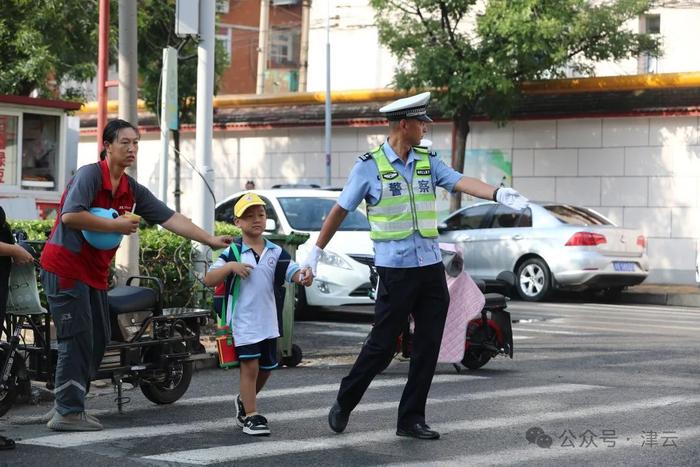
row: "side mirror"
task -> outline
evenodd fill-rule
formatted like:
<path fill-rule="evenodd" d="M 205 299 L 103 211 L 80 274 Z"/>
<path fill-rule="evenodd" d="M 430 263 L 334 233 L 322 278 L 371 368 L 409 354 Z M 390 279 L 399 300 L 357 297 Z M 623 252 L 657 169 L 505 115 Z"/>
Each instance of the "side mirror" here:
<path fill-rule="evenodd" d="M 266 220 L 265 231 L 272 232 L 276 231 L 277 229 L 277 224 L 275 220 L 267 218 L 269 219 Z"/>
<path fill-rule="evenodd" d="M 447 224 L 444 222 L 442 222 L 438 224 L 437 229 L 439 233 L 441 233 L 447 230 Z"/>

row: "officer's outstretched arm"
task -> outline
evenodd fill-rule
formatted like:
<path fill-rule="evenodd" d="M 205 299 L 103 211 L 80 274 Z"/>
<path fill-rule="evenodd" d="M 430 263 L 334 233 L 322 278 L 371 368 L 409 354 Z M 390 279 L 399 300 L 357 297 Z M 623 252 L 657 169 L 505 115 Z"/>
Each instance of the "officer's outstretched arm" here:
<path fill-rule="evenodd" d="M 475 178 L 464 176 L 455 184 L 454 191 L 460 192 L 484 199 L 493 199 L 493 194 L 497 187 L 495 187 Z"/>
<path fill-rule="evenodd" d="M 349 212 L 336 203 L 329 213 L 323 224 L 318 238 L 316 244 L 319 248 L 323 249 L 330 241 Z"/>

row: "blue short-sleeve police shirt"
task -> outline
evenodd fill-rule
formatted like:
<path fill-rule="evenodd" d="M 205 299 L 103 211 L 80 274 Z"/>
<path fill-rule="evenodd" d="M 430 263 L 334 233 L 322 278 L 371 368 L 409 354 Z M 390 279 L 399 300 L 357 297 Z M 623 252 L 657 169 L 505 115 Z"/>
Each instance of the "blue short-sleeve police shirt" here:
<path fill-rule="evenodd" d="M 375 264 L 382 267 L 405 268 L 427 266 L 442 261 L 437 239 L 424 238 L 417 231 L 403 240 L 379 241 L 374 241 L 375 257 Z M 351 171 L 345 186 L 338 200 L 338 204 L 345 210 L 351 211 L 357 208 L 364 199 L 369 206 L 377 205 L 381 196 L 381 182 L 376 164 L 370 157 L 365 160 L 359 159 Z M 400 159 L 387 140 L 383 145 L 383 149 L 392 166 L 411 184 L 415 161 L 423 157 L 430 157 L 433 187 L 441 187 L 450 192 L 454 192 L 454 186 L 462 178 L 461 174 L 445 164 L 437 157 L 419 155 L 411 148 L 406 164 Z"/>

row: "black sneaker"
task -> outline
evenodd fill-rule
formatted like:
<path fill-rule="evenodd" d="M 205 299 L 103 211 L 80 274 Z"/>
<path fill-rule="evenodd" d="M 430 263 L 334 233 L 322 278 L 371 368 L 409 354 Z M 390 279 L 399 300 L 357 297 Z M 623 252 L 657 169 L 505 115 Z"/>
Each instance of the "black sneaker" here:
<path fill-rule="evenodd" d="M 267 422 L 266 418 L 261 415 L 252 415 L 254 416 L 246 417 L 242 431 L 247 434 L 254 436 L 266 436 L 270 435 L 270 431 Z"/>
<path fill-rule="evenodd" d="M 235 399 L 236 413 L 236 422 L 239 427 L 244 427 L 246 415 L 245 409 L 243 404 L 240 398 L 240 394 L 238 394 Z"/>

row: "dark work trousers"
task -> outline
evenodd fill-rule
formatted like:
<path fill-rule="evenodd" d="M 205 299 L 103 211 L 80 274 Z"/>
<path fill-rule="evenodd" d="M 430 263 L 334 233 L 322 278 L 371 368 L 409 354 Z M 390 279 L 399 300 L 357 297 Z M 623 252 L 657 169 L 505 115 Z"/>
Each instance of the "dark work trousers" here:
<path fill-rule="evenodd" d="M 110 323 L 106 291 L 92 288 L 80 281 L 64 278 L 43 270 L 41 277 L 56 330 L 58 345 L 58 357 L 55 375 L 55 400 L 56 410 L 63 415 L 85 411 L 84 401 L 89 382 L 95 375 L 104 354 L 105 347 L 110 338 Z"/>
<path fill-rule="evenodd" d="M 375 312 L 375 323 L 350 372 L 341 382 L 337 400 L 343 410 L 349 412 L 356 407 L 373 378 L 383 369 L 385 363 L 395 351 L 398 336 L 406 324 L 410 313 L 414 315 L 415 327 L 408 378 L 399 407 L 397 426 L 407 427 L 415 423 L 425 423 L 425 405 L 437 362 L 449 301 L 449 296 L 442 262 L 430 266 L 411 268 L 394 268 L 378 267 L 379 283 Z"/>

